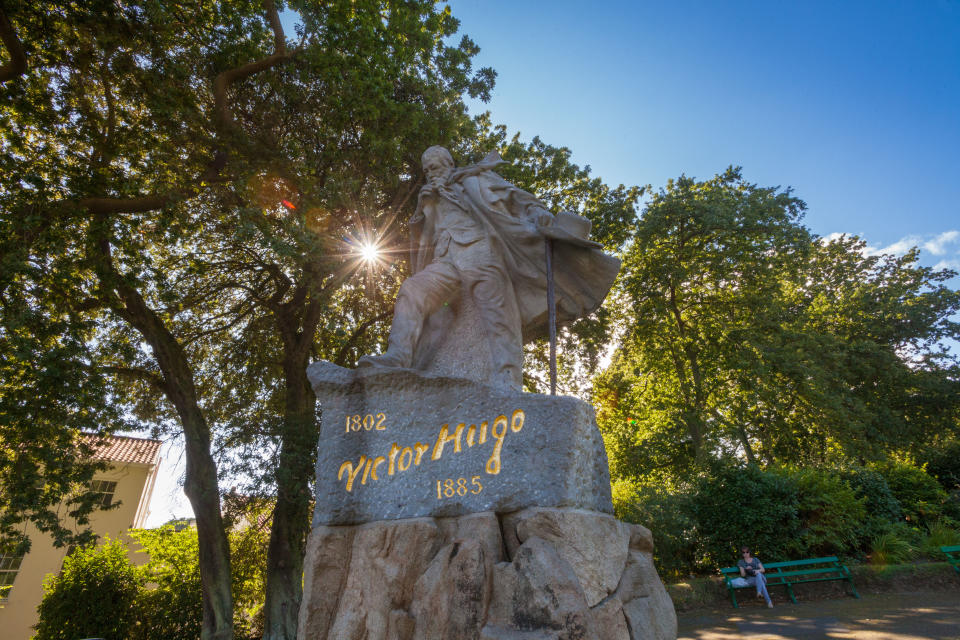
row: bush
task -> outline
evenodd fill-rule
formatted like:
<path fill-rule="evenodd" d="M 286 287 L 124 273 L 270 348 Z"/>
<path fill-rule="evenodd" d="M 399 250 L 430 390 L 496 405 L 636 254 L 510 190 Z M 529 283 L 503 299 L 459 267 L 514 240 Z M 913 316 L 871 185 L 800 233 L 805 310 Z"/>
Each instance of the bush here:
<path fill-rule="evenodd" d="M 936 480 L 919 468 L 905 463 L 890 462 L 877 465 L 876 470 L 883 476 L 892 492 L 900 504 L 906 520 L 915 525 L 929 527 L 944 517 L 944 508 L 948 500 L 948 495 Z"/>
<path fill-rule="evenodd" d="M 701 557 L 710 567 L 729 566 L 737 560 L 740 545 L 749 545 L 763 561 L 776 561 L 788 559 L 793 548 L 793 541 L 799 537 L 801 528 L 798 516 L 799 498 L 796 484 L 791 477 L 764 472 L 754 465 L 744 467 L 728 464 L 718 464 L 711 475 L 702 477 L 698 482 L 692 500 L 692 510 L 695 517 Z"/>
<path fill-rule="evenodd" d="M 619 480 L 613 484 L 612 489 L 615 513 L 619 519 L 651 528 L 654 538 L 654 559 L 658 573 L 664 579 L 677 578 L 690 573 L 696 565 L 696 542 L 690 496 L 682 493 L 670 493 L 658 487 L 641 487 L 627 480 Z"/>
<path fill-rule="evenodd" d="M 940 550 L 940 546 L 950 546 L 960 544 L 960 531 L 943 520 L 934 524 L 930 527 L 928 535 L 923 539 L 920 549 L 923 554 L 927 557 L 936 560 L 943 560 L 943 556 Z"/>
<path fill-rule="evenodd" d="M 44 582 L 44 595 L 38 610 L 40 616 L 34 640 L 76 640 L 80 638 L 96 637 L 108 640 L 126 640 L 137 618 L 136 603 L 143 582 L 137 570 L 127 559 L 127 548 L 119 541 L 108 542 L 104 545 L 78 550 L 66 558 L 59 576 L 49 576 Z"/>
<path fill-rule="evenodd" d="M 178 532 L 171 525 L 149 530 L 135 530 L 130 533 L 151 559 L 143 568 L 144 577 L 156 588 L 144 590 L 139 599 L 140 610 L 139 623 L 131 632 L 130 640 L 150 640 L 156 638 L 171 640 L 191 640 L 200 637 L 202 624 L 202 595 L 198 557 L 198 540 L 195 528 L 187 527 Z"/>
<path fill-rule="evenodd" d="M 802 557 L 852 554 L 858 549 L 862 541 L 862 529 L 867 513 L 865 505 L 866 499 L 857 497 L 853 489 L 834 473 L 813 468 L 801 469 L 784 469 L 773 472 L 793 481 L 797 488 L 798 512 L 801 528 L 798 536 L 791 541 L 785 540 L 784 544 L 797 556 Z"/>
<path fill-rule="evenodd" d="M 861 526 L 860 536 L 862 545 L 869 545 L 875 539 L 889 530 L 891 524 L 903 522 L 903 512 L 899 502 L 893 494 L 883 476 L 875 470 L 864 467 L 850 467 L 839 472 L 839 476 L 853 489 L 856 497 L 865 499 L 866 516 Z"/>
<path fill-rule="evenodd" d="M 202 592 L 199 569 L 197 529 L 190 526 L 178 531 L 170 524 L 157 529 L 130 531 L 132 535 L 150 556 L 150 561 L 143 568 L 147 582 L 155 584 L 157 588 L 143 592 L 140 602 L 141 607 L 140 622 L 131 636 L 131 640 L 152 640 L 156 638 L 167 640 L 194 640 L 199 637 L 202 623 Z M 261 612 L 265 590 L 264 581 L 267 532 L 255 527 L 249 527 L 242 530 L 230 532 L 232 587 L 234 610 L 234 630 L 237 638 L 261 637 Z"/>
<path fill-rule="evenodd" d="M 928 449 L 922 456 L 922 461 L 926 463 L 927 473 L 938 481 L 945 491 L 951 492 L 960 490 L 960 440 L 954 440 L 941 446 Z"/>
<path fill-rule="evenodd" d="M 899 535 L 894 531 L 889 531 L 880 535 L 873 540 L 871 548 L 871 563 L 878 565 L 898 564 L 907 561 L 913 556 L 915 549 L 911 543 Z"/>
<path fill-rule="evenodd" d="M 127 558 L 128 547 L 119 541 L 77 553 L 67 558 L 60 576 L 49 580 L 40 610 L 37 640 L 75 640 L 79 638 L 94 637 L 110 640 L 194 640 L 201 636 L 202 616 L 202 594 L 199 570 L 197 530 L 192 526 L 178 531 L 170 524 L 158 529 L 132 530 L 130 534 L 150 557 L 143 567 L 134 567 Z M 251 527 L 230 533 L 232 579 L 235 621 L 235 635 L 238 639 L 262 637 L 262 613 L 267 535 L 265 528 Z"/>

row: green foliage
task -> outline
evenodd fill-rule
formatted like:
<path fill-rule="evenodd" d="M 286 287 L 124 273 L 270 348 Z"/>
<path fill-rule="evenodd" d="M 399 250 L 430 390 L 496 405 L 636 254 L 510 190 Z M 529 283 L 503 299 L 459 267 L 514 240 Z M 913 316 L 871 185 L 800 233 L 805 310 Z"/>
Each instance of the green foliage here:
<path fill-rule="evenodd" d="M 196 527 L 185 527 L 179 530 L 172 524 L 155 529 L 131 531 L 131 535 L 149 557 L 149 561 L 142 569 L 146 583 L 152 587 L 142 591 L 138 601 L 139 613 L 137 626 L 131 630 L 131 640 L 148 640 L 159 638 L 174 640 L 192 640 L 200 636 L 202 616 L 198 537 Z M 268 535 L 263 527 L 251 526 L 230 532 L 232 589 L 234 600 L 234 627 L 237 638 L 257 638 L 262 631 L 262 610 L 264 595 L 267 539 Z"/>
<path fill-rule="evenodd" d="M 682 482 L 694 472 L 708 472 L 711 460 L 730 458 L 769 465 L 840 466 L 853 461 L 874 461 L 936 439 L 940 433 L 955 433 L 960 407 L 960 364 L 940 345 L 960 336 L 960 325 L 950 318 L 960 309 L 960 293 L 946 285 L 955 273 L 919 266 L 916 250 L 903 256 L 866 255 L 862 239 L 843 237 L 828 241 L 811 235 L 799 222 L 806 206 L 787 190 L 757 187 L 732 168 L 708 181 L 679 178 L 651 198 L 631 238 L 614 298 L 618 304 L 615 321 L 625 336 L 609 367 L 595 378 L 593 395 L 615 478 L 667 474 Z"/>
<path fill-rule="evenodd" d="M 914 546 L 895 531 L 889 531 L 873 538 L 870 550 L 870 560 L 873 565 L 886 565 L 902 563 L 912 558 L 916 550 Z"/>
<path fill-rule="evenodd" d="M 948 495 L 936 480 L 919 468 L 910 464 L 901 462 L 888 462 L 875 465 L 876 470 L 884 477 L 893 494 L 901 504 L 905 519 L 913 525 L 930 527 L 944 516 L 944 506 L 948 499 Z"/>
<path fill-rule="evenodd" d="M 616 516 L 621 520 L 650 527 L 654 537 L 654 559 L 659 575 L 665 578 L 678 578 L 688 573 L 696 566 L 698 549 L 695 522 L 692 516 L 692 502 L 687 494 L 668 491 L 661 487 L 651 486 L 641 487 L 627 480 L 620 480 L 612 484 L 613 503 Z"/>
<path fill-rule="evenodd" d="M 37 640 L 57 639 L 74 640 L 80 637 L 100 637 L 122 640 L 194 640 L 201 636 L 202 608 L 197 529 L 193 527 L 168 525 L 156 529 L 131 531 L 136 552 L 149 555 L 143 567 L 135 567 L 128 558 L 129 547 L 119 541 L 79 550 L 66 559 L 62 573 L 48 580 L 40 612 Z M 261 637 L 268 533 L 264 526 L 252 525 L 231 530 L 232 587 L 235 605 L 234 630 L 237 638 Z"/>
<path fill-rule="evenodd" d="M 929 558 L 936 560 L 942 560 L 941 546 L 951 546 L 960 544 L 960 529 L 955 526 L 956 523 L 949 523 L 945 521 L 938 521 L 930 526 L 928 534 L 924 537 L 920 548 L 921 552 Z"/>
<path fill-rule="evenodd" d="M 75 640 L 79 638 L 96 637 L 108 640 L 126 640 L 139 617 L 136 602 L 144 580 L 127 558 L 125 545 L 118 540 L 103 545 L 78 550 L 67 557 L 59 575 L 49 577 L 44 583 L 44 596 L 38 608 L 39 616 L 35 640 Z"/>
<path fill-rule="evenodd" d="M 149 556 L 149 561 L 143 568 L 143 575 L 146 582 L 157 587 L 143 590 L 139 597 L 139 610 L 138 623 L 130 636 L 131 640 L 148 640 L 152 638 L 168 638 L 172 640 L 187 640 L 200 637 L 202 619 L 201 590 L 198 556 L 197 532 L 195 528 L 187 527 L 178 532 L 170 524 L 160 528 L 149 530 L 135 530 L 131 532 L 133 538 Z"/>
<path fill-rule="evenodd" d="M 695 483 L 695 492 L 692 498 L 692 509 L 696 522 L 697 536 L 702 549 L 701 556 L 708 567 L 727 566 L 739 557 L 739 548 L 743 545 L 751 546 L 755 555 L 769 561 L 786 560 L 796 551 L 796 541 L 802 533 L 802 524 L 798 516 L 799 499 L 796 481 L 791 476 L 764 472 L 756 466 L 717 465 L 710 474 L 705 474 Z"/>
<path fill-rule="evenodd" d="M 789 468 L 772 472 L 789 479 L 796 485 L 798 499 L 797 514 L 802 527 L 792 546 L 794 557 L 802 557 L 852 554 L 858 547 L 864 536 L 862 526 L 867 517 L 866 499 L 857 497 L 853 489 L 835 473 L 814 468 Z"/>
<path fill-rule="evenodd" d="M 860 536 L 867 540 L 872 540 L 888 530 L 891 524 L 903 521 L 903 512 L 900 504 L 894 496 L 882 475 L 875 470 L 867 467 L 854 466 L 843 469 L 839 472 L 839 476 L 853 489 L 856 496 L 865 500 L 866 515 L 860 526 Z"/>
<path fill-rule="evenodd" d="M 932 445 L 922 452 L 919 457 L 920 461 L 924 463 L 927 473 L 936 479 L 946 491 L 951 492 L 960 490 L 960 440 L 953 440 L 937 445 Z"/>

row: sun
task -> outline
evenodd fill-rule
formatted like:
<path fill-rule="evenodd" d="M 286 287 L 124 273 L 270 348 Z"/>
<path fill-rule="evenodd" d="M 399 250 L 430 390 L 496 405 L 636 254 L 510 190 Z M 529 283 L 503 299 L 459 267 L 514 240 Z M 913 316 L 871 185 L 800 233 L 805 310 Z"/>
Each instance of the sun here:
<path fill-rule="evenodd" d="M 377 246 L 372 243 L 365 243 L 360 248 L 360 253 L 363 260 L 369 263 L 376 261 L 379 257 L 379 251 Z"/>

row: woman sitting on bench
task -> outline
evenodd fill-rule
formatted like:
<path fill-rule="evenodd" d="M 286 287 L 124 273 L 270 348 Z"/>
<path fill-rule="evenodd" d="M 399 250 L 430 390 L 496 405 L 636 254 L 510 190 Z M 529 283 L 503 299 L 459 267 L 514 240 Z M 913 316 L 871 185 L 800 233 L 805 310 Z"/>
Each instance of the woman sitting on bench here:
<path fill-rule="evenodd" d="M 746 579 L 748 585 L 756 586 L 757 592 L 757 597 L 764 597 L 768 608 L 774 607 L 766 587 L 765 569 L 759 559 L 752 557 L 749 547 L 741 547 L 742 558 L 738 561 L 737 565 L 740 571 L 740 575 Z"/>

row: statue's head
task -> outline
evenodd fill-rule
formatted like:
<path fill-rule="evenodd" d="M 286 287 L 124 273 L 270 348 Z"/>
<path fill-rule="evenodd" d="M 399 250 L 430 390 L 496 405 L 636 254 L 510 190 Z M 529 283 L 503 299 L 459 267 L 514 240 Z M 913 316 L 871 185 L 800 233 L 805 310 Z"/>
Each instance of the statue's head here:
<path fill-rule="evenodd" d="M 438 145 L 430 147 L 422 153 L 421 160 L 423 168 L 429 183 L 434 184 L 439 184 L 445 182 L 455 167 L 454 161 L 449 151 L 445 148 Z"/>

